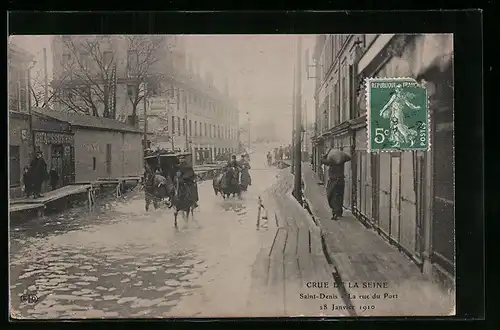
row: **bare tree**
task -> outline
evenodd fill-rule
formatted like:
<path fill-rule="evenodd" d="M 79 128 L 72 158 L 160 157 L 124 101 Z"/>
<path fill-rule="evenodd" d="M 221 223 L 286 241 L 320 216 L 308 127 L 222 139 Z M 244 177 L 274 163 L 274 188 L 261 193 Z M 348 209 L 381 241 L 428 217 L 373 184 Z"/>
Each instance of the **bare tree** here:
<path fill-rule="evenodd" d="M 47 86 L 47 100 L 45 97 L 44 74 L 42 70 L 34 71 L 31 77 L 30 85 L 29 87 L 33 106 L 39 108 L 52 108 L 53 105 L 57 97 L 56 91 L 51 85 Z"/>
<path fill-rule="evenodd" d="M 127 91 L 129 99 L 132 105 L 132 120 L 134 124 L 137 122 L 137 110 L 139 105 L 144 99 L 161 93 L 161 81 L 163 78 L 162 70 L 155 70 L 159 59 L 158 57 L 160 48 L 165 45 L 165 37 L 157 36 L 136 36 L 127 36 L 127 74 L 128 80 Z"/>
<path fill-rule="evenodd" d="M 112 118 L 115 114 L 112 108 L 113 89 L 115 85 L 114 73 L 116 73 L 115 58 L 114 52 L 105 48 L 105 45 L 111 46 L 113 42 L 112 37 L 105 36 L 79 38 L 76 42 L 74 38 L 63 39 L 63 43 L 65 47 L 69 52 L 62 61 L 63 68 L 66 82 L 63 84 L 59 100 L 71 110 L 78 113 L 83 113 L 95 116 L 99 116 L 99 108 L 103 108 L 102 117 Z"/>

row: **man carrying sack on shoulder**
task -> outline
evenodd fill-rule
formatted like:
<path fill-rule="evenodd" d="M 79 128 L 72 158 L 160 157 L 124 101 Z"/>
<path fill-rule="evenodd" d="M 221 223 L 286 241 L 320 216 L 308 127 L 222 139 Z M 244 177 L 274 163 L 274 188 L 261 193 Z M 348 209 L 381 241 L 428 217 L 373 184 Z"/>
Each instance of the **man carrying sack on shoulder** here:
<path fill-rule="evenodd" d="M 332 220 L 336 220 L 343 215 L 343 201 L 345 185 L 344 168 L 345 163 L 351 160 L 351 156 L 342 151 L 330 148 L 327 153 L 323 155 L 321 163 L 328 166 L 328 182 L 326 188 L 328 203 L 332 211 Z"/>

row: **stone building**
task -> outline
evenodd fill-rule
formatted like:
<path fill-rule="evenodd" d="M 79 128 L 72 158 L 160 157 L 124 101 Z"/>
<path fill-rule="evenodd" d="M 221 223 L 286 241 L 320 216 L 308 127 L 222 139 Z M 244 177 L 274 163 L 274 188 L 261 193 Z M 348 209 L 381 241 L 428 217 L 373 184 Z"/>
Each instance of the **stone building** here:
<path fill-rule="evenodd" d="M 29 83 L 30 69 L 34 59 L 34 56 L 11 42 L 9 42 L 8 51 L 8 110 L 9 118 L 8 122 L 9 130 L 9 184 L 11 196 L 15 197 L 21 195 L 22 174 L 24 167 L 28 165 L 32 156 L 33 146 L 33 136 L 30 125 Z"/>
<path fill-rule="evenodd" d="M 453 144 L 453 47 L 451 35 L 434 35 L 378 34 L 352 35 L 323 35 L 318 37 L 315 51 L 316 69 L 316 116 L 314 144 L 314 169 L 322 176 L 319 157 L 330 145 L 351 153 L 352 161 L 346 164 L 346 187 L 344 204 L 359 220 L 376 229 L 378 233 L 397 246 L 426 273 L 446 284 L 452 284 L 455 275 Z M 367 152 L 366 115 L 366 98 L 363 80 L 368 77 L 412 77 L 427 86 L 429 97 L 429 110 L 431 117 L 431 151 L 397 152 L 376 154 Z"/>
<path fill-rule="evenodd" d="M 60 162 L 63 184 L 78 182 L 88 182 L 103 178 L 117 178 L 129 176 L 141 176 L 143 172 L 143 166 L 142 131 L 136 128 L 112 119 L 42 109 L 38 109 L 33 113 L 44 122 L 37 123 L 37 145 L 44 153 L 46 162 L 56 167 Z M 55 122 L 60 125 L 58 130 L 54 127 Z M 40 129 L 44 124 L 44 130 Z"/>
<path fill-rule="evenodd" d="M 52 45 L 54 69 L 54 87 L 60 91 L 57 104 L 58 110 L 68 111 L 68 107 L 89 107 L 86 96 L 82 94 L 80 79 L 82 75 L 70 71 L 65 63 L 73 61 L 90 63 L 86 66 L 98 71 L 103 69 L 90 62 L 97 62 L 109 68 L 105 79 L 95 84 L 101 95 L 94 97 L 97 109 L 90 108 L 89 115 L 94 111 L 101 116 L 107 111 L 113 117 L 121 121 L 130 121 L 133 107 L 137 110 L 135 124 L 144 127 L 144 105 L 149 118 L 148 103 L 151 107 L 150 99 L 163 100 L 165 114 L 152 113 L 151 129 L 148 128 L 148 138 L 164 145 L 169 145 L 176 149 L 191 150 L 199 161 L 204 156 L 211 159 L 216 155 L 225 151 L 236 151 L 238 147 L 238 111 L 236 102 L 231 99 L 227 91 L 220 91 L 214 86 L 213 79 L 210 74 L 202 78 L 194 68 L 193 62 L 186 53 L 182 37 L 171 35 L 143 37 L 149 38 L 159 46 L 155 48 L 154 54 L 148 70 L 148 80 L 143 77 L 141 81 L 149 81 L 149 89 L 146 102 L 133 102 L 143 91 L 145 85 L 137 82 L 137 75 L 130 74 L 131 68 L 142 62 L 136 48 L 132 48 L 130 39 L 126 36 L 55 36 Z M 89 52 L 84 49 L 79 52 L 68 49 L 68 45 L 85 44 L 91 38 L 98 38 L 96 56 L 89 56 Z"/>

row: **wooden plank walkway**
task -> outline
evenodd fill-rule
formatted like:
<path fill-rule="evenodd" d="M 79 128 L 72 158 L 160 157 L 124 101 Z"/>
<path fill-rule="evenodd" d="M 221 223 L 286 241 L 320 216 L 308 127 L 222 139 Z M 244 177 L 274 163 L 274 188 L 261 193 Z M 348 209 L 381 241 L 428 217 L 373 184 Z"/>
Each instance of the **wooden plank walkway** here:
<path fill-rule="evenodd" d="M 9 206 L 9 213 L 13 213 L 26 211 L 31 210 L 43 210 L 45 207 L 46 206 L 42 203 L 32 203 L 30 204 L 14 204 Z"/>
<path fill-rule="evenodd" d="M 338 221 L 331 221 L 331 212 L 326 201 L 324 186 L 319 185 L 314 173 L 310 167 L 303 166 L 303 176 L 305 183 L 305 194 L 312 211 L 322 230 L 328 255 L 337 271 L 347 293 L 354 297 L 351 302 L 355 307 L 358 316 L 414 316 L 448 315 L 455 305 L 455 293 L 447 292 L 425 277 L 415 263 L 387 242 L 374 231 L 365 227 L 353 216 L 348 212 Z"/>
<path fill-rule="evenodd" d="M 293 176 L 287 171 L 281 171 L 277 180 L 283 184 L 278 187 L 274 187 L 264 199 L 270 215 L 270 223 L 274 223 L 271 218 L 276 218 L 276 231 L 266 255 L 261 251 L 254 266 L 254 272 L 251 293 L 249 299 L 249 304 L 253 316 L 257 307 L 261 307 L 257 315 L 264 316 L 313 316 L 328 315 L 341 316 L 347 313 L 323 311 L 319 307 L 326 302 L 330 307 L 333 300 L 325 300 L 320 298 L 320 294 L 335 293 L 340 301 L 340 296 L 334 286 L 334 280 L 330 271 L 330 267 L 323 253 L 313 246 L 321 246 L 321 235 L 319 230 L 306 212 L 290 195 L 293 184 Z M 329 288 L 312 288 L 310 282 L 329 282 Z"/>
<path fill-rule="evenodd" d="M 11 200 L 10 203 L 11 205 L 22 204 L 46 204 L 53 201 L 69 196 L 78 194 L 85 193 L 92 187 L 90 184 L 83 184 L 81 185 L 70 185 L 59 188 L 55 190 L 44 193 L 42 197 L 31 199 L 21 199 Z"/>

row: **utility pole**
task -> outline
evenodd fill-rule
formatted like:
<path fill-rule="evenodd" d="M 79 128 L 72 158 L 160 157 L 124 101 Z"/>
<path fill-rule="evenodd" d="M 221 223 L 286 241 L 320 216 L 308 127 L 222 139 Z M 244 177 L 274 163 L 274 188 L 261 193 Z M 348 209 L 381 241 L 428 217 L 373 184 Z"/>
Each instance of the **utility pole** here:
<path fill-rule="evenodd" d="M 250 114 L 251 113 L 247 112 L 248 118 L 248 137 L 247 152 L 250 152 L 251 144 L 251 119 Z"/>
<path fill-rule="evenodd" d="M 190 152 L 189 147 L 188 127 L 188 113 L 187 100 L 186 93 L 183 93 L 184 109 L 185 122 L 184 125 L 185 140 L 186 148 L 186 152 Z"/>
<path fill-rule="evenodd" d="M 145 83 L 144 88 L 143 104 L 144 108 L 144 152 L 148 147 L 148 130 L 147 111 L 147 86 Z"/>
<path fill-rule="evenodd" d="M 35 157 L 36 152 L 36 148 L 35 133 L 33 129 L 33 117 L 32 110 L 31 89 L 32 88 L 31 81 L 31 69 L 33 65 L 26 72 L 27 76 L 28 90 L 28 102 L 29 122 L 29 128 L 32 141 L 32 149 L 33 155 L 31 156 Z M 21 89 L 18 86 L 19 90 Z"/>
<path fill-rule="evenodd" d="M 302 37 L 298 35 L 297 46 L 297 79 L 296 83 L 297 87 L 296 92 L 296 99 L 295 103 L 296 107 L 295 120 L 295 160 L 294 158 L 295 166 L 295 177 L 294 192 L 294 196 L 300 203 L 302 200 L 302 186 L 301 163 L 301 139 L 302 123 L 301 125 L 302 117 L 302 99 L 301 95 L 302 91 L 302 86 L 301 81 L 302 77 L 301 73 L 302 57 Z"/>
<path fill-rule="evenodd" d="M 47 59 L 46 48 L 43 48 L 43 52 L 44 70 L 44 105 L 45 107 L 48 106 L 48 98 L 49 100 L 48 91 L 48 76 L 47 63 Z"/>

